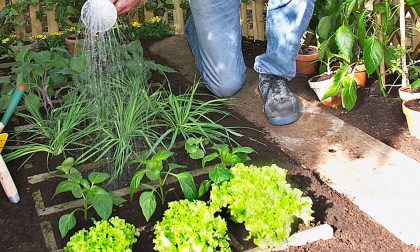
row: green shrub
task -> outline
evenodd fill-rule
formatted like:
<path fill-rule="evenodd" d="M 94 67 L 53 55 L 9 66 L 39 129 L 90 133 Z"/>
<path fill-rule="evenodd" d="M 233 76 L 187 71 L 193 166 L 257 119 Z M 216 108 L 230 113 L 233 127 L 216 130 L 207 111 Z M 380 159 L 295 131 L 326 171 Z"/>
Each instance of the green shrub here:
<path fill-rule="evenodd" d="M 113 217 L 108 221 L 104 220 L 95 222 L 95 226 L 91 227 L 89 231 L 82 229 L 72 236 L 64 249 L 65 252 L 82 252 L 105 251 L 114 251 L 127 252 L 132 251 L 132 245 L 136 242 L 140 232 L 131 224 L 125 222 L 125 220 L 117 217 Z"/>
<path fill-rule="evenodd" d="M 162 252 L 191 251 L 231 251 L 229 247 L 226 222 L 219 216 L 215 217 L 214 212 L 202 201 L 194 201 L 182 200 L 169 203 L 169 208 L 165 212 L 162 221 L 157 223 L 154 228 L 156 237 L 153 241 L 155 245 L 154 249 Z"/>
<path fill-rule="evenodd" d="M 250 237 L 254 237 L 254 243 L 263 248 L 279 246 L 283 245 L 286 241 L 285 239 L 290 235 L 292 223 L 298 218 L 302 219 L 306 225 L 312 220 L 311 214 L 314 212 L 311 210 L 312 202 L 309 197 L 302 197 L 302 192 L 298 189 L 294 189 L 287 183 L 286 178 L 287 171 L 275 165 L 261 167 L 249 166 L 240 163 L 231 168 L 233 177 L 219 185 L 213 185 L 210 198 L 210 207 L 215 211 L 219 211 L 224 207 L 228 207 L 232 220 L 239 223 L 244 223 Z"/>

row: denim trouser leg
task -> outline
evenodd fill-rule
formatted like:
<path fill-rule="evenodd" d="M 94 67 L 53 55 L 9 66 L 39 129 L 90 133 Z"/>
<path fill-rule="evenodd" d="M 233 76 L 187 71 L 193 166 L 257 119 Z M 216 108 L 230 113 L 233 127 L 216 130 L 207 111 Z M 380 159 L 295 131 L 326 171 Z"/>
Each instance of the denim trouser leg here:
<path fill-rule="evenodd" d="M 300 39 L 306 30 L 311 18 L 314 6 L 314 0 L 269 0 L 267 8 L 266 26 L 267 38 L 267 49 L 265 53 L 256 57 L 254 67 L 255 71 L 262 73 L 268 73 L 283 77 L 287 79 L 291 79 L 295 76 L 296 70 L 295 58 L 299 50 L 300 44 Z"/>
<path fill-rule="evenodd" d="M 217 96 L 222 97 L 231 96 L 237 92 L 243 85 L 245 78 L 245 72 L 246 68 L 243 59 L 241 44 L 241 32 L 239 10 L 240 0 L 190 0 L 190 6 L 192 14 L 187 21 L 185 32 L 188 42 L 194 55 L 197 67 L 205 82 L 209 90 Z"/>

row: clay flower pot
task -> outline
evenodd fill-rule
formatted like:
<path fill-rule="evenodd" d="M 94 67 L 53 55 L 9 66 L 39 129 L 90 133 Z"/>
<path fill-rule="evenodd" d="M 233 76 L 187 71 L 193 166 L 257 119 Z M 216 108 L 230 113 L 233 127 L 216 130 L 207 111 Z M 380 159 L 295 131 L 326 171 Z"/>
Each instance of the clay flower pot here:
<path fill-rule="evenodd" d="M 399 93 L 399 97 L 404 101 L 406 101 L 416 99 L 420 99 L 420 92 L 417 92 L 410 89 L 410 87 L 406 87 L 402 86 L 404 87 L 400 87 L 398 91 Z"/>
<path fill-rule="evenodd" d="M 308 82 L 311 88 L 312 88 L 323 105 L 331 107 L 334 106 L 340 106 L 341 104 L 341 96 L 339 95 L 334 96 L 324 100 L 322 99 L 325 93 L 332 84 L 333 80 L 334 73 L 323 73 L 323 74 L 312 77 Z"/>
<path fill-rule="evenodd" d="M 402 109 L 404 114 L 405 114 L 410 134 L 418 139 L 420 139 L 420 99 L 416 99 L 412 100 L 404 101 L 402 105 Z"/>
<path fill-rule="evenodd" d="M 302 54 L 299 53 L 296 57 L 296 71 L 304 75 L 312 75 L 317 72 L 319 66 L 319 62 L 317 61 L 318 57 L 318 48 L 314 46 L 310 46 L 302 45 L 300 52 L 302 52 Z"/>
<path fill-rule="evenodd" d="M 71 54 L 75 54 L 78 50 L 83 44 L 84 40 L 83 37 L 80 38 L 73 34 L 65 38 L 65 42 L 67 45 L 68 49 Z"/>
<path fill-rule="evenodd" d="M 352 71 L 354 72 L 354 80 L 356 81 L 357 85 L 357 87 L 361 88 L 366 86 L 366 81 L 367 77 L 366 68 L 364 64 L 360 64 L 355 66 Z"/>

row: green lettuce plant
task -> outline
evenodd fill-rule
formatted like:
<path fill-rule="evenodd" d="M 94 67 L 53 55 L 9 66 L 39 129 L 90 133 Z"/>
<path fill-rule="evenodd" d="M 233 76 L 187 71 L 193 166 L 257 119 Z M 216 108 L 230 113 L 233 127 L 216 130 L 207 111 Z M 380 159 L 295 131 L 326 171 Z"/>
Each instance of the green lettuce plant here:
<path fill-rule="evenodd" d="M 85 220 L 87 220 L 88 214 L 88 210 L 93 207 L 97 214 L 104 220 L 108 219 L 112 212 L 114 205 L 117 206 L 125 202 L 125 199 L 110 192 L 99 186 L 101 184 L 110 178 L 110 174 L 99 172 L 93 172 L 89 174 L 87 179 L 83 178 L 82 174 L 74 166 L 74 158 L 68 158 L 56 169 L 64 173 L 58 177 L 66 179 L 58 184 L 55 191 L 54 196 L 64 192 L 71 192 L 76 199 L 82 199 L 83 203 L 83 208 L 78 208 L 72 211 L 71 213 L 62 215 L 59 220 L 59 228 L 61 236 L 64 237 L 76 224 L 76 220 L 75 213 L 78 211 L 82 211 Z"/>
<path fill-rule="evenodd" d="M 95 222 L 95 226 L 89 228 L 89 231 L 83 229 L 79 231 L 72 236 L 64 249 L 65 252 L 80 252 L 103 251 L 111 251 L 132 252 L 132 245 L 137 242 L 137 238 L 140 234 L 139 230 L 133 225 L 125 222 L 125 220 L 118 217 L 112 217 L 108 221 L 104 220 Z"/>
<path fill-rule="evenodd" d="M 291 232 L 291 226 L 297 219 L 301 219 L 307 226 L 312 219 L 311 214 L 314 212 L 311 210 L 312 202 L 310 198 L 302 196 L 302 191 L 293 188 L 287 183 L 286 178 L 287 171 L 275 165 L 261 167 L 249 166 L 240 163 L 231 168 L 232 176 L 230 180 L 218 185 L 213 185 L 210 197 L 210 207 L 215 211 L 219 211 L 227 206 L 232 220 L 239 223 L 244 223 L 246 229 L 249 233 L 249 238 L 253 237 L 255 244 L 262 248 L 280 246 L 284 245 Z"/>
<path fill-rule="evenodd" d="M 227 228 L 226 222 L 219 216 L 216 217 L 214 211 L 202 201 L 194 201 L 182 200 L 169 203 L 169 208 L 165 211 L 163 219 L 154 226 L 155 239 L 153 241 L 155 245 L 154 250 L 161 252 L 192 251 L 221 251 L 219 252 L 231 251 L 228 241 Z"/>

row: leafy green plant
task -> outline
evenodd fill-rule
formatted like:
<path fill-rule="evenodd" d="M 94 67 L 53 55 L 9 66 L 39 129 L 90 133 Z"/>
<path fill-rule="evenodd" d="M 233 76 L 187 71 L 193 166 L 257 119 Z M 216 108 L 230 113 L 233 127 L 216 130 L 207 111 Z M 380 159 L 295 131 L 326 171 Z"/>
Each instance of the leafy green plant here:
<path fill-rule="evenodd" d="M 49 155 L 57 156 L 62 154 L 67 155 L 73 152 L 81 152 L 76 163 L 82 163 L 102 152 L 107 149 L 110 143 L 105 139 L 100 139 L 98 134 L 101 130 L 102 126 L 99 122 L 95 121 L 96 116 L 94 111 L 90 110 L 86 100 L 86 95 L 74 92 L 70 92 L 64 96 L 63 105 L 46 112 L 45 119 L 40 110 L 41 104 L 40 98 L 34 94 L 30 94 L 25 97 L 25 106 L 29 113 L 18 113 L 30 126 L 17 131 L 15 135 L 24 135 L 26 139 L 18 140 L 11 139 L 11 141 L 19 141 L 21 145 L 10 146 L 6 147 L 12 151 L 4 155 L 4 159 L 8 161 L 39 152 L 45 152 Z M 101 156 L 96 157 L 98 160 Z"/>
<path fill-rule="evenodd" d="M 149 21 L 142 23 L 137 22 L 133 22 L 125 29 L 129 30 L 127 31 L 127 35 L 128 35 L 130 40 L 147 39 L 158 39 L 169 35 L 171 31 L 170 26 L 162 21 L 160 17 L 154 17 L 149 20 Z"/>
<path fill-rule="evenodd" d="M 65 38 L 66 34 L 63 32 L 54 32 L 48 35 L 40 35 L 32 37 L 31 38 L 32 40 L 35 44 L 38 51 L 48 51 L 51 49 L 55 48 L 59 48 L 66 49 Z"/>
<path fill-rule="evenodd" d="M 178 136 L 182 136 L 183 139 L 195 138 L 202 137 L 212 142 L 218 142 L 218 143 L 231 141 L 235 142 L 232 138 L 232 136 L 239 137 L 243 136 L 231 127 L 226 127 L 219 123 L 219 120 L 215 120 L 211 119 L 210 115 L 223 118 L 231 114 L 222 107 L 228 105 L 229 99 L 223 98 L 215 98 L 214 96 L 197 93 L 198 83 L 195 83 L 189 90 L 182 94 L 176 95 L 171 92 L 159 102 L 160 119 L 169 127 L 164 134 L 166 135 L 170 135 L 170 148 L 173 146 Z"/>
<path fill-rule="evenodd" d="M 30 91 L 39 93 L 39 96 L 43 98 L 44 107 L 53 106 L 51 99 L 51 96 L 56 93 L 52 88 L 52 84 L 63 84 L 69 82 L 69 77 L 66 71 L 69 67 L 70 59 L 67 51 L 55 48 L 49 51 L 42 51 L 36 52 L 31 50 L 30 46 L 20 46 L 19 52 L 16 56 L 16 60 L 19 64 L 11 70 L 17 76 L 16 79 L 17 83 L 24 83 L 28 86 Z"/>
<path fill-rule="evenodd" d="M 204 139 L 200 137 L 201 138 L 190 138 L 186 140 L 184 145 L 185 149 L 191 158 L 195 160 L 204 158 L 205 154 L 204 147 L 207 143 L 208 145 L 208 140 Z"/>
<path fill-rule="evenodd" d="M 149 11 L 153 11 L 154 15 L 157 16 L 163 16 L 167 10 L 171 10 L 174 9 L 174 4 L 173 0 L 147 0 L 144 4 L 145 9 Z"/>
<path fill-rule="evenodd" d="M 163 205 L 165 202 L 166 196 L 169 191 L 166 191 L 165 184 L 169 176 L 173 176 L 177 178 L 186 199 L 193 200 L 197 198 L 197 190 L 192 175 L 187 171 L 179 173 L 174 173 L 173 170 L 176 169 L 185 168 L 184 166 L 172 163 L 168 164 L 167 169 L 164 169 L 164 162 L 173 155 L 173 152 L 166 150 L 160 150 L 148 160 L 146 154 L 142 155 L 131 163 L 139 163 L 143 168 L 137 171 L 131 179 L 130 188 L 130 196 L 131 200 L 138 187 L 142 186 L 148 190 L 143 192 L 140 196 L 139 201 L 142 212 L 147 221 L 149 220 L 155 211 L 157 203 L 155 195 L 158 196 Z M 151 183 L 141 183 L 145 175 L 149 179 Z"/>
<path fill-rule="evenodd" d="M 202 160 L 202 166 L 205 167 L 206 163 L 214 160 L 219 158 L 220 162 L 212 167 L 209 173 L 209 177 L 213 183 L 219 184 L 230 179 L 232 176 L 231 171 L 227 168 L 236 164 L 245 162 L 248 158 L 248 154 L 255 152 L 252 148 L 248 147 L 235 147 L 231 150 L 228 145 L 224 144 L 215 144 L 210 148 L 217 151 L 205 156 Z"/>
<path fill-rule="evenodd" d="M 125 220 L 118 217 L 113 217 L 108 220 L 110 221 L 103 220 L 95 222 L 95 226 L 89 228 L 89 231 L 83 229 L 79 231 L 72 236 L 64 249 L 65 252 L 111 251 L 132 252 L 132 245 L 137 242 L 137 238 L 140 234 L 139 230 L 135 228 L 135 226 L 126 222 Z"/>
<path fill-rule="evenodd" d="M 232 220 L 239 223 L 244 223 L 246 229 L 249 233 L 249 238 L 253 236 L 255 244 L 262 248 L 280 246 L 284 244 L 291 232 L 291 226 L 297 219 L 301 219 L 307 226 L 312 219 L 311 214 L 314 212 L 311 210 L 312 202 L 310 198 L 302 196 L 302 191 L 293 188 L 287 183 L 286 178 L 287 171 L 275 165 L 261 167 L 249 166 L 240 163 L 231 168 L 232 178 L 228 181 L 213 186 L 210 195 L 210 206 L 214 211 L 219 211 L 227 206 Z"/>
<path fill-rule="evenodd" d="M 103 221 L 104 220 L 108 219 L 112 213 L 113 205 L 118 206 L 125 202 L 123 198 L 105 190 L 105 189 L 99 186 L 101 184 L 110 178 L 110 174 L 99 172 L 93 172 L 89 174 L 87 179 L 83 178 L 82 174 L 74 167 L 74 158 L 68 158 L 56 169 L 63 173 L 60 177 L 66 179 L 57 185 L 54 196 L 64 192 L 71 192 L 76 199 L 82 199 L 83 203 L 83 208 L 78 208 L 72 211 L 71 213 L 62 215 L 59 220 L 59 228 L 61 236 L 64 237 L 76 224 L 76 220 L 75 213 L 78 211 L 82 211 L 85 220 L 87 220 L 89 208 L 93 208 Z"/>
<path fill-rule="evenodd" d="M 174 251 L 231 251 L 228 241 L 227 228 L 226 222 L 219 216 L 215 217 L 215 211 L 208 207 L 204 201 L 194 201 L 182 200 L 169 203 L 169 207 L 164 213 L 163 219 L 154 226 L 155 239 L 153 241 L 155 245 L 154 249 L 161 252 Z"/>

